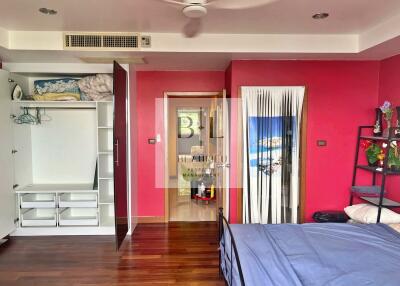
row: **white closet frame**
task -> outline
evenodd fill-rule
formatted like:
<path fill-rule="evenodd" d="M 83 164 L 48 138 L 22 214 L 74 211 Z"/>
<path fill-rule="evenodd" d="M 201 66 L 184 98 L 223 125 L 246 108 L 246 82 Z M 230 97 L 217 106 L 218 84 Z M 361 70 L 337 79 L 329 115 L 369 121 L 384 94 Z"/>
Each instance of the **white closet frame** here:
<path fill-rule="evenodd" d="M 113 102 L 12 102 L 13 108 L 22 106 L 35 107 L 61 107 L 67 109 L 71 107 L 90 107 L 96 110 L 97 143 L 96 150 L 98 161 L 98 190 L 94 191 L 90 185 L 65 185 L 61 184 L 47 185 L 22 186 L 15 189 L 15 202 L 10 202 L 16 204 L 16 229 L 11 235 L 19 236 L 32 235 L 106 235 L 115 234 L 113 217 L 105 214 L 113 214 L 113 192 L 104 191 L 113 187 L 112 174 L 103 172 L 102 164 L 108 164 L 108 170 L 112 170 L 113 154 L 111 149 L 103 149 L 100 141 L 103 134 L 111 135 L 111 147 L 112 149 L 112 132 Z M 2 68 L 13 74 L 25 75 L 31 77 L 39 76 L 44 77 L 56 77 L 102 73 L 113 73 L 113 65 L 97 64 L 72 64 L 4 63 Z M 130 137 L 128 132 L 128 164 L 127 168 L 128 176 L 128 210 L 131 214 L 131 182 Z M 42 217 L 51 226 L 43 227 L 34 225 L 36 220 L 32 220 L 32 226 L 23 226 L 24 218 L 29 224 L 30 218 Z M 39 213 L 35 208 L 29 208 L 29 201 L 34 202 L 33 206 L 43 204 L 47 207 L 52 204 L 53 199 L 55 206 Z M 129 86 L 128 85 L 127 110 L 128 131 L 130 129 L 129 94 Z M 64 218 L 77 218 L 77 220 L 67 220 L 60 224 Z M 75 207 L 70 209 L 57 206 L 65 205 Z M 56 226 L 48 217 L 50 213 L 50 218 L 55 218 Z M 81 223 L 89 226 L 69 226 Z M 129 66 L 123 66 L 127 70 L 129 76 Z M 20 208 L 22 202 L 26 208 Z"/>

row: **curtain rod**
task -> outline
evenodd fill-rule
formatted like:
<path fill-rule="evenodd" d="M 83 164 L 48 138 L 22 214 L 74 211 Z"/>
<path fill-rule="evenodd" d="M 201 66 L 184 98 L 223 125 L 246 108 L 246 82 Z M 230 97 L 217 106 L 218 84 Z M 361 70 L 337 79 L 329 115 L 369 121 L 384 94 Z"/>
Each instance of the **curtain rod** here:
<path fill-rule="evenodd" d="M 22 106 L 19 108 L 24 109 L 38 109 L 36 108 L 45 109 L 96 109 L 96 107 L 43 107 L 45 106 L 38 107 L 40 106 L 36 107 L 24 107 Z"/>

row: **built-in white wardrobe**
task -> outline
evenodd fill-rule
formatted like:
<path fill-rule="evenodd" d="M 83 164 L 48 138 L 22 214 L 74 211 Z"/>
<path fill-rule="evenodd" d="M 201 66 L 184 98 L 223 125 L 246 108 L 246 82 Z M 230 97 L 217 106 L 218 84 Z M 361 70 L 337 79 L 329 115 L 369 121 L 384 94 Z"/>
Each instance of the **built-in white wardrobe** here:
<path fill-rule="evenodd" d="M 12 100 L 12 91 L 17 83 L 25 94 L 33 94 L 34 80 L 68 77 L 79 78 L 93 74 L 115 72 L 115 66 L 101 65 L 66 65 L 63 73 L 63 64 L 50 68 L 44 63 L 41 69 L 40 64 L 27 65 L 24 72 L 24 65 L 10 65 L 11 71 L 0 70 L 0 155 L 1 162 L 0 173 L 0 237 L 12 235 L 116 235 L 116 219 L 115 201 L 127 204 L 128 183 L 122 184 L 122 189 L 116 185 L 114 172 L 119 170 L 121 163 L 125 164 L 121 170 L 125 173 L 123 179 L 127 180 L 127 136 L 118 139 L 114 132 L 115 125 L 116 95 L 110 101 L 44 101 Z M 125 82 L 120 83 L 120 104 L 126 104 L 127 78 L 125 73 Z M 128 224 L 128 215 L 122 212 L 123 221 Z M 117 198 L 115 188 L 120 188 L 119 192 L 123 198 Z M 126 120 L 124 120 L 125 129 L 118 131 L 126 134 Z M 114 80 L 114 92 L 118 85 Z M 29 117 L 37 121 L 29 123 Z M 28 122 L 17 120 L 22 117 Z M 118 78 L 123 79 L 123 72 Z M 129 210 L 126 204 L 123 209 Z M 126 158 L 121 158 L 122 153 Z"/>

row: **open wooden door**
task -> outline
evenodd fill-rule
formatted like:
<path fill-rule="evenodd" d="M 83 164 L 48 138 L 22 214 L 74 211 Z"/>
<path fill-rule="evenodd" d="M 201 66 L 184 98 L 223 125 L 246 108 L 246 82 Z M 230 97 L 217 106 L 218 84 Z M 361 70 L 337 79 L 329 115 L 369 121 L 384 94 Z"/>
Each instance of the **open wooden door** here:
<path fill-rule="evenodd" d="M 128 206 L 127 161 L 127 74 L 126 70 L 114 61 L 114 139 L 114 190 L 115 212 L 115 229 L 117 249 L 120 247 L 128 231 Z"/>
<path fill-rule="evenodd" d="M 10 234 L 15 228 L 14 222 L 15 206 L 15 200 L 13 190 L 13 170 L 12 145 L 13 147 L 12 138 L 12 129 L 10 116 L 11 112 L 11 97 L 9 84 L 8 80 L 9 76 L 9 72 L 0 69 L 0 145 L 0 223 L 0 239 L 1 239 Z"/>
<path fill-rule="evenodd" d="M 216 162 L 217 185 L 216 185 L 218 193 L 217 194 L 217 204 L 218 208 L 223 208 L 224 212 L 224 216 L 229 220 L 229 175 L 230 171 L 229 144 L 229 127 L 230 129 L 229 120 L 229 103 L 226 96 L 226 92 L 227 91 L 223 90 L 221 98 L 218 98 L 217 111 L 218 123 L 218 131 L 217 154 L 218 154 Z"/>

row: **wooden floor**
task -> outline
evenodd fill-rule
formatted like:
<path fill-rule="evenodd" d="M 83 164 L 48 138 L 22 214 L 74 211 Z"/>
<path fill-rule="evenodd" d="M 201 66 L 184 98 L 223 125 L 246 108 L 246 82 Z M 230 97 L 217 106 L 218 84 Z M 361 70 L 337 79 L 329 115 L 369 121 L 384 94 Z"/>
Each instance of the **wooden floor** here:
<path fill-rule="evenodd" d="M 97 285 L 224 285 L 218 274 L 217 227 L 216 223 L 205 222 L 203 223 L 179 223 L 138 225 L 132 240 L 129 236 L 118 254 L 114 249 L 114 238 L 106 236 L 30 237 L 14 237 L 4 245 L 0 246 L 0 286 L 26 285 L 50 286 L 67 285 L 72 286 Z"/>

